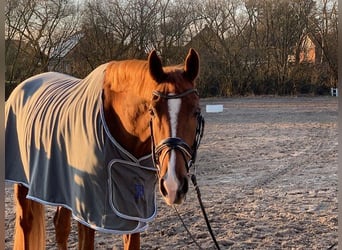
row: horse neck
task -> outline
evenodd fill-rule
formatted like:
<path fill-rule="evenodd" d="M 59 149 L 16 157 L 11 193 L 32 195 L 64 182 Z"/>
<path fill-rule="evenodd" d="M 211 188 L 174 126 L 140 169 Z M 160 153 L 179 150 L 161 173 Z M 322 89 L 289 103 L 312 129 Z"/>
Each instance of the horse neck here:
<path fill-rule="evenodd" d="M 115 84 L 105 84 L 104 89 L 104 113 L 107 125 L 111 134 L 119 144 L 136 157 L 140 157 L 151 153 L 151 144 L 149 123 L 150 117 L 148 110 L 150 103 L 147 93 L 152 93 L 152 89 L 147 91 L 146 87 L 142 88 L 143 84 L 141 79 L 138 81 L 125 81 L 112 77 L 112 80 L 116 82 L 122 82 L 118 84 L 120 89 L 115 89 Z M 137 82 L 139 82 L 139 86 L 137 86 Z"/>

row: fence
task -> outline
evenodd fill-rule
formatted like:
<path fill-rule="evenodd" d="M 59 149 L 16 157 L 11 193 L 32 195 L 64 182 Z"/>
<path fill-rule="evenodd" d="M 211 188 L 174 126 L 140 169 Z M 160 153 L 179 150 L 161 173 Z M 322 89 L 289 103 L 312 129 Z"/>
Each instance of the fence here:
<path fill-rule="evenodd" d="M 338 97 L 338 88 L 331 88 L 331 96 L 335 96 Z"/>

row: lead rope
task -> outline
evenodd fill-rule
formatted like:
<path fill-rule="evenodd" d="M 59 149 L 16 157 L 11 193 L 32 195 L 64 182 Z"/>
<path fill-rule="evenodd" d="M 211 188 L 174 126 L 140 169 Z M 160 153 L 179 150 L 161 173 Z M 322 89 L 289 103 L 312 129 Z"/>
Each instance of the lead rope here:
<path fill-rule="evenodd" d="M 201 195 L 199 187 L 197 184 L 196 176 L 193 174 L 191 174 L 190 178 L 193 184 L 196 191 L 201 210 L 205 220 L 208 230 L 213 241 L 217 249 L 220 250 L 220 248 L 213 232 L 208 218 L 201 198 Z M 196 153 L 198 148 L 201 140 L 203 136 L 204 126 L 204 120 L 203 118 L 200 114 L 198 118 L 198 123 L 199 125 L 196 130 L 196 137 L 195 142 L 193 146 L 194 150 L 193 149 L 194 153 L 191 160 L 190 160 L 188 168 L 189 170 L 193 165 L 194 167 L 194 172 L 196 169 L 195 170 Z M 175 206 L 173 206 L 178 216 L 187 232 L 193 241 L 198 247 L 199 249 L 203 248 L 199 245 L 190 232 L 184 222 Z"/>
<path fill-rule="evenodd" d="M 195 188 L 202 213 L 205 219 L 206 224 L 212 239 L 217 249 L 220 250 L 220 248 L 216 240 L 215 236 L 213 232 L 206 213 L 204 206 L 202 202 L 201 195 L 199 188 L 197 184 L 196 176 L 192 174 L 191 176 L 191 180 Z"/>
<path fill-rule="evenodd" d="M 213 232 L 208 218 L 206 212 L 201 198 L 201 194 L 199 189 L 195 175 L 192 174 L 191 176 L 191 180 L 195 188 L 202 213 L 204 217 L 208 230 L 213 241 L 217 249 L 220 250 L 220 248 Z M 176 206 L 173 206 L 175 210 L 177 215 L 181 221 L 188 234 L 192 240 L 197 246 L 199 249 L 203 249 L 196 240 L 191 233 L 185 223 L 177 209 Z"/>
<path fill-rule="evenodd" d="M 192 240 L 197 246 L 200 250 L 202 250 L 203 249 L 196 240 L 191 233 L 185 223 L 177 209 L 176 206 L 173 206 L 173 207 L 175 210 L 178 217 L 182 223 L 183 226 L 186 230 L 188 234 Z"/>

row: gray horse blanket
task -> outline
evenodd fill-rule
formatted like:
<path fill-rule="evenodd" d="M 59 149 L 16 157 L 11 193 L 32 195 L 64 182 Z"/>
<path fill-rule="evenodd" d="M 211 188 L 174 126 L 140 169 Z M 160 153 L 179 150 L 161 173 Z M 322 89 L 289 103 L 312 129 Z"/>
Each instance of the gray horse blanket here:
<path fill-rule="evenodd" d="M 156 189 L 157 175 L 150 155 L 138 159 L 124 149 L 109 132 L 103 113 L 102 98 L 102 89 L 104 74 L 107 64 L 98 67 L 83 80 L 55 72 L 44 73 L 30 78 L 19 85 L 13 92 L 6 103 L 5 108 L 6 143 L 5 176 L 6 181 L 24 184 L 29 190 L 27 198 L 43 204 L 63 206 L 71 210 L 74 218 L 80 222 L 96 230 L 111 233 L 124 234 L 140 232 L 146 229 L 148 224 L 156 215 Z"/>

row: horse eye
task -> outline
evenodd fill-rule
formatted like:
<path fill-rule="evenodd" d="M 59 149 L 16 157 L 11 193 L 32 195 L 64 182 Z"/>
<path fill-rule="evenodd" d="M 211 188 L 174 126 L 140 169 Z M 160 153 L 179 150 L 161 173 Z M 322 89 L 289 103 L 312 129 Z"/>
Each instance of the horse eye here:
<path fill-rule="evenodd" d="M 155 115 L 154 111 L 151 107 L 149 110 L 150 115 L 153 116 Z"/>
<path fill-rule="evenodd" d="M 158 101 L 160 98 L 160 96 L 158 95 L 153 95 L 152 97 L 152 101 Z"/>

